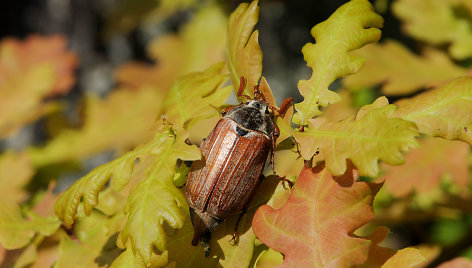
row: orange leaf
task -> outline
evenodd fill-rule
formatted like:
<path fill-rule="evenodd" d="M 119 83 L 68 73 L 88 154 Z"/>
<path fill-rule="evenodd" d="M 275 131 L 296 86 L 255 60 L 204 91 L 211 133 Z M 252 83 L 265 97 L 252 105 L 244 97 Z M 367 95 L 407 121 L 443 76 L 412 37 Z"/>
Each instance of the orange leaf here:
<path fill-rule="evenodd" d="M 378 179 L 385 180 L 385 186 L 388 191 L 395 196 L 400 197 L 404 197 L 414 190 L 418 193 L 426 193 L 435 189 L 439 186 L 442 175 L 446 173 L 450 174 L 454 183 L 461 189 L 466 189 L 469 182 L 469 172 L 468 157 L 470 153 L 470 146 L 464 142 L 456 141 L 450 141 L 439 138 L 426 138 L 421 140 L 421 146 L 408 152 L 405 157 L 406 164 L 399 166 L 391 166 L 384 164 L 383 166 L 386 173 Z"/>
<path fill-rule="evenodd" d="M 48 96 L 67 93 L 75 82 L 74 71 L 77 64 L 77 58 L 75 53 L 66 51 L 66 41 L 64 37 L 58 35 L 45 37 L 37 35 L 32 35 L 22 41 L 12 38 L 8 38 L 2 41 L 0 48 L 0 87 L 10 79 L 14 79 L 21 75 L 42 64 L 47 63 L 52 65 L 57 78 L 53 86 L 48 93 Z"/>
<path fill-rule="evenodd" d="M 372 268 L 376 267 L 387 268 L 394 268 L 399 267 L 406 268 L 410 268 L 425 261 L 425 258 L 418 249 L 409 247 L 400 250 L 396 250 L 389 248 L 379 246 L 379 244 L 387 237 L 389 233 L 389 228 L 381 226 L 374 230 L 366 239 L 372 240 L 372 244 L 367 262 L 359 266 L 356 266 L 356 268 Z"/>
<path fill-rule="evenodd" d="M 472 260 L 463 257 L 459 257 L 449 261 L 445 262 L 438 266 L 437 268 L 463 268 L 472 267 Z"/>
<path fill-rule="evenodd" d="M 50 101 L 46 103 L 45 99 L 51 96 L 66 93 L 71 87 L 74 82 L 73 70 L 76 64 L 76 59 L 75 54 L 65 51 L 65 40 L 59 36 L 46 37 L 32 36 L 23 41 L 19 41 L 15 39 L 5 39 L 0 44 L 0 115 L 0 137 L 5 137 L 11 135 L 22 126 L 35 120 L 39 117 L 57 108 L 57 104 Z"/>
<path fill-rule="evenodd" d="M 254 232 L 260 240 L 272 248 L 284 254 L 285 258 L 282 267 L 347 267 L 366 262 L 371 241 L 355 236 L 353 232 L 371 220 L 374 216 L 372 206 L 373 198 L 382 185 L 356 181 L 358 174 L 351 164 L 344 175 L 339 177 L 333 177 L 322 164 L 312 169 L 304 168 L 300 174 L 289 198 L 285 205 L 279 209 L 275 210 L 266 205 L 259 208 L 254 217 L 252 225 Z"/>

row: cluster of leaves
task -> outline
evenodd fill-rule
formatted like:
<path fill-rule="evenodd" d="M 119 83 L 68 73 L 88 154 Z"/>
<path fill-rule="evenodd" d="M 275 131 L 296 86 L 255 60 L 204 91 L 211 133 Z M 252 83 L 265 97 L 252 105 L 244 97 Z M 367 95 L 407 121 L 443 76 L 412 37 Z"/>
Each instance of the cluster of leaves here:
<path fill-rule="evenodd" d="M 432 219 L 445 216 L 467 218 L 467 202 L 471 202 L 469 162 L 472 139 L 472 78 L 468 77 L 466 67 L 457 65 L 439 48 L 426 47 L 424 56 L 416 56 L 395 40 L 374 45 L 380 38 L 383 21 L 367 0 L 351 0 L 311 30 L 316 43 L 307 45 L 301 50 L 313 73 L 309 79 L 300 81 L 298 87 L 304 99 L 276 121 L 281 131 L 276 150 L 276 172 L 296 182 L 292 189 L 285 189 L 276 176 L 269 176 L 260 186 L 240 224 L 239 246 L 229 244 L 236 217 L 229 217 L 213 231 L 211 258 L 205 258 L 201 248 L 189 245 L 193 233 L 183 188 L 188 168 L 183 162 L 200 159 L 198 146 L 188 144 L 187 140 L 197 143 L 210 132 L 233 89 L 239 88 L 240 77 L 247 77 L 246 94 L 253 95 L 257 83 L 272 106 L 278 107 L 266 79 L 262 75 L 262 53 L 254 27 L 258 20 L 258 1 L 240 5 L 229 18 L 226 32 L 223 13 L 211 2 L 204 6 L 178 34 L 161 36 L 149 45 L 149 54 L 160 64 L 129 63 L 117 69 L 116 76 L 121 86 L 104 99 L 87 95 L 83 127 L 63 130 L 46 144 L 20 152 L 6 152 L 0 156 L 0 185 L 9 191 L 0 196 L 0 263 L 15 262 L 15 266 L 98 267 L 137 267 L 184 266 L 271 267 L 278 265 L 289 267 L 417 267 L 433 262 L 441 249 L 430 250 L 424 245 L 397 250 L 378 245 L 388 237 L 390 230 L 382 225 L 416 219 L 412 214 Z M 65 41 L 59 37 L 32 37 L 24 41 L 4 40 L 0 45 L 0 107 L 8 107 L 3 114 L 13 114 L 0 120 L 0 137 L 8 137 L 25 124 L 62 108 L 52 97 L 67 92 L 72 86 L 76 57 L 65 49 Z M 457 7 L 472 8 L 466 1 L 438 1 L 424 14 L 413 9 L 423 3 L 419 0 L 398 0 L 393 7 L 399 18 L 405 21 L 406 31 L 414 37 L 434 45 L 449 43 L 451 56 L 457 60 L 472 56 L 466 44 L 472 36 L 460 26 L 464 19 L 452 11 Z M 29 197 L 24 188 L 40 168 L 83 159 L 109 149 L 128 151 L 110 162 L 95 168 L 77 181 L 59 196 L 53 193 L 54 183 L 45 192 Z M 433 18 L 458 30 L 448 36 L 437 26 L 435 35 L 423 27 Z M 182 6 L 194 5 L 193 1 L 176 1 L 174 5 L 164 1 L 157 13 L 163 16 Z M 383 94 L 401 99 L 392 104 L 385 96 L 372 99 L 372 88 L 379 85 Z M 329 88 L 335 80 L 345 76 L 342 90 L 334 91 Z M 459 258 L 440 266 L 452 267 L 471 261 Z M 24 95 L 34 96 L 31 102 L 20 103 Z M 214 63 L 221 60 L 226 50 L 226 63 Z"/>

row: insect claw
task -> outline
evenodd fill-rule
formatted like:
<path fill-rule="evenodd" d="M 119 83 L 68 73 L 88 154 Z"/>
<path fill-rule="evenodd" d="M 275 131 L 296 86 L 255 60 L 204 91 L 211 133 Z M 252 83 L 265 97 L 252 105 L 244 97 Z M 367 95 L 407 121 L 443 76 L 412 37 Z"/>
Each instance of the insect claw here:
<path fill-rule="evenodd" d="M 231 244 L 232 246 L 236 246 L 237 244 L 237 232 L 234 232 L 232 237 L 228 242 L 232 243 Z M 233 240 L 233 243 L 230 242 L 232 242 Z"/>

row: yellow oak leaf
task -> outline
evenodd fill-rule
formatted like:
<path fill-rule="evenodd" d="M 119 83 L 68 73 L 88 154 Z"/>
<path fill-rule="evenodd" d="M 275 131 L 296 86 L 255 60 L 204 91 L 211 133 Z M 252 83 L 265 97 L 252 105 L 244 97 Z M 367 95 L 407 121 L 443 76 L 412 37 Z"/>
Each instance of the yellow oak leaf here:
<path fill-rule="evenodd" d="M 63 220 L 65 225 L 70 228 L 75 218 L 80 201 L 83 197 L 85 212 L 89 215 L 98 202 L 98 195 L 112 176 L 114 189 L 118 191 L 128 184 L 134 168 L 134 163 L 136 159 L 144 159 L 149 156 L 153 156 L 164 161 L 161 154 L 172 148 L 180 148 L 180 155 L 183 160 L 194 160 L 200 158 L 200 152 L 196 146 L 192 146 L 185 144 L 186 134 L 176 135 L 174 130 L 167 124 L 158 123 L 160 128 L 156 130 L 155 137 L 149 142 L 140 146 L 135 149 L 112 161 L 96 168 L 86 175 L 77 181 L 63 193 L 57 202 L 55 210 L 60 219 Z M 169 159 L 167 161 L 174 161 L 174 166 L 177 158 Z M 177 157 L 174 152 L 173 157 Z"/>
<path fill-rule="evenodd" d="M 207 68 L 211 65 L 224 60 L 226 40 L 226 18 L 222 10 L 214 4 L 210 4 L 198 10 L 177 34 L 168 34 L 160 36 L 153 40 L 147 48 L 147 55 L 158 63 L 156 64 L 148 64 L 136 62 L 128 63 L 117 68 L 115 75 L 117 79 L 120 83 L 131 87 L 138 88 L 144 85 L 149 85 L 158 87 L 163 90 L 167 90 L 177 78 L 190 72 L 201 71 Z"/>
<path fill-rule="evenodd" d="M 356 120 L 351 117 L 338 122 L 331 122 L 323 118 L 312 119 L 304 132 L 295 133 L 295 138 L 300 145 L 302 157 L 309 160 L 318 150 L 323 155 L 328 170 L 334 175 L 342 175 L 346 169 L 346 160 L 350 159 L 359 170 L 360 175 L 376 177 L 379 170 L 378 159 L 395 166 L 404 162 L 402 152 L 416 146 L 417 142 L 415 138 L 418 134 L 416 128 L 413 123 L 394 116 L 396 105 L 388 104 L 386 97 L 380 97 L 373 104 L 362 107 L 357 115 Z"/>
<path fill-rule="evenodd" d="M 48 142 L 45 146 L 32 148 L 28 150 L 32 162 L 34 166 L 38 167 L 82 159 L 106 150 L 116 149 L 117 150 L 130 148 L 147 141 L 152 137 L 153 133 L 151 129 L 156 117 L 158 116 L 163 97 L 163 93 L 151 87 L 143 87 L 138 90 L 134 91 L 126 89 L 119 89 L 112 92 L 105 99 L 101 99 L 96 96 L 89 95 L 86 99 L 85 112 L 85 124 L 79 129 L 66 130 L 61 133 L 55 138 Z"/>
<path fill-rule="evenodd" d="M 456 141 L 450 141 L 438 138 L 425 138 L 420 141 L 420 147 L 409 151 L 405 156 L 405 164 L 400 166 L 394 166 L 382 165 L 385 172 L 378 180 L 385 180 L 385 187 L 389 193 L 397 197 L 404 197 L 414 191 L 418 194 L 424 194 L 433 190 L 439 187 L 441 178 L 445 174 L 451 175 L 452 183 L 461 189 L 466 189 L 469 183 L 469 168 L 468 157 L 470 154 L 470 146 L 464 142 Z"/>
<path fill-rule="evenodd" d="M 164 20 L 175 14 L 195 7 L 195 5 L 200 2 L 193 0 L 171 0 L 143 1 L 123 0 L 112 7 L 115 7 L 108 11 L 107 14 L 105 29 L 105 34 L 108 36 L 121 35 L 125 35 L 140 25 L 153 24 L 159 24 Z"/>
<path fill-rule="evenodd" d="M 412 98 L 401 100 L 395 103 L 399 108 L 394 115 L 415 123 L 418 128 L 419 132 L 432 136 L 436 136 L 451 140 L 462 140 L 472 145 L 472 78 L 468 77 L 463 77 L 455 80 L 442 87 L 422 93 Z"/>
<path fill-rule="evenodd" d="M 15 249 L 23 247 L 28 244 L 36 233 L 40 233 L 44 235 L 50 235 L 54 233 L 60 225 L 60 222 L 56 216 L 48 217 L 41 217 L 30 211 L 27 215 L 29 219 L 25 219 L 22 215 L 18 205 L 10 201 L 0 199 L 0 244 L 7 249 Z"/>
<path fill-rule="evenodd" d="M 366 59 L 366 64 L 359 72 L 343 79 L 343 84 L 348 88 L 352 90 L 368 87 L 372 87 L 381 84 L 382 93 L 389 95 L 405 95 L 413 93 L 423 88 L 427 88 L 441 84 L 461 76 L 466 75 L 467 71 L 466 69 L 454 64 L 443 52 L 433 49 L 425 49 L 422 56 L 416 55 L 411 52 L 399 42 L 392 40 L 388 40 L 381 44 L 370 44 L 352 53 L 352 54 Z"/>
<path fill-rule="evenodd" d="M 19 41 L 15 39 L 4 39 L 0 44 L 0 115 L 0 139 L 13 134 L 22 126 L 35 120 L 45 114 L 58 107 L 56 103 L 44 100 L 51 96 L 66 93 L 71 87 L 75 80 L 73 73 L 76 63 L 76 55 L 65 50 L 66 45 L 65 40 L 59 36 L 44 37 L 38 36 L 31 36 L 23 41 Z"/>
<path fill-rule="evenodd" d="M 316 40 L 315 44 L 309 43 L 304 46 L 302 50 L 303 54 L 308 66 L 313 69 L 312 77 L 308 80 L 301 80 L 298 84 L 299 91 L 304 98 L 303 102 L 295 104 L 296 113 L 293 118 L 293 122 L 299 125 L 307 125 L 309 119 L 320 114 L 319 107 L 323 107 L 340 100 L 340 96 L 335 92 L 328 89 L 329 85 L 335 80 L 340 77 L 357 72 L 364 64 L 365 60 L 359 57 L 350 55 L 349 52 L 359 48 L 369 43 L 376 42 L 380 39 L 381 32 L 378 28 L 382 26 L 383 20 L 381 16 L 375 13 L 370 3 L 366 0 L 352 0 L 339 8 L 325 21 L 312 28 L 311 34 Z"/>
<path fill-rule="evenodd" d="M 192 123 L 192 121 L 208 118 L 219 113 L 216 108 L 224 105 L 231 92 L 231 87 L 220 88 L 226 79 L 226 75 L 222 73 L 223 63 L 216 64 L 209 68 L 205 72 L 199 73 L 191 73 L 182 77 L 176 81 L 168 92 L 162 105 L 161 113 L 165 115 L 171 124 L 181 127 L 188 128 Z"/>
<path fill-rule="evenodd" d="M 426 41 L 435 45 L 450 44 L 449 51 L 452 56 L 457 59 L 464 59 L 472 56 L 472 24 L 469 18 L 456 10 L 464 9 L 463 13 L 472 12 L 472 6 L 469 1 L 465 0 L 451 1 L 453 0 L 433 0 L 429 1 L 417 0 L 400 0 L 393 3 L 393 13 L 404 22 L 404 29 L 410 35 L 420 40 Z"/>
<path fill-rule="evenodd" d="M 270 248 L 267 250 L 265 250 L 261 252 L 257 258 L 254 267 L 257 268 L 270 268 L 278 266 L 282 264 L 283 262 L 283 255 L 280 253 Z"/>
<path fill-rule="evenodd" d="M 10 201 L 15 203 L 19 203 L 25 200 L 27 194 L 25 190 L 23 189 L 26 185 L 31 179 L 33 175 L 33 168 L 27 155 L 23 153 L 21 154 L 16 154 L 12 152 L 6 152 L 0 156 L 0 199 Z"/>
<path fill-rule="evenodd" d="M 227 48 L 226 50 L 228 67 L 230 71 L 233 87 L 236 92 L 239 88 L 241 76 L 247 79 L 246 87 L 244 93 L 251 96 L 254 95 L 254 86 L 257 85 L 262 73 L 262 52 L 258 42 L 258 30 L 252 31 L 258 20 L 259 13 L 258 0 L 249 3 L 241 3 L 238 7 L 231 15 L 228 22 L 228 29 Z"/>
<path fill-rule="evenodd" d="M 87 216 L 81 215 L 72 229 L 77 236 L 77 239 L 72 239 L 64 233 L 61 233 L 61 238 L 59 246 L 59 256 L 56 262 L 56 267 L 102 267 L 111 262 L 110 258 L 105 255 L 107 241 L 118 231 L 116 227 L 120 227 L 126 218 L 123 214 L 118 214 L 110 218 L 98 212 L 94 211 L 91 215 Z M 112 245 L 115 243 L 112 239 Z"/>

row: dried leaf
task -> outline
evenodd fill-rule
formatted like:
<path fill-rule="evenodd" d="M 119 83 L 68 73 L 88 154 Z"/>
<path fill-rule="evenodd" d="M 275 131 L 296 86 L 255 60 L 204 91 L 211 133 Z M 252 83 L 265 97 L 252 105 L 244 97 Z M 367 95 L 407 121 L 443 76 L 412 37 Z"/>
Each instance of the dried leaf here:
<path fill-rule="evenodd" d="M 444 174 L 450 174 L 452 182 L 460 189 L 466 189 L 469 183 L 469 168 L 468 157 L 470 154 L 470 146 L 465 143 L 457 141 L 449 141 L 437 138 L 427 138 L 421 140 L 419 148 L 410 151 L 405 155 L 405 165 L 392 167 L 384 164 L 385 174 L 378 179 L 385 180 L 385 188 L 393 195 L 397 197 L 404 197 L 414 191 L 419 194 L 424 194 L 433 190 L 440 186 L 441 178 Z"/>
<path fill-rule="evenodd" d="M 459 257 L 454 259 L 443 263 L 436 268 L 464 268 L 471 267 L 472 265 L 472 260 L 463 257 Z"/>
<path fill-rule="evenodd" d="M 399 108 L 394 115 L 413 122 L 417 125 L 419 132 L 432 136 L 437 136 L 452 140 L 461 140 L 472 144 L 472 78 L 464 77 L 455 80 L 440 88 L 428 91 L 409 99 L 400 100 L 396 104 Z"/>
<path fill-rule="evenodd" d="M 28 215 L 29 220 L 24 218 L 21 214 L 20 207 L 16 204 L 6 200 L 0 199 L 0 244 L 7 249 L 15 249 L 20 248 L 28 244 L 35 234 L 36 233 L 40 233 L 44 235 L 50 235 L 56 231 L 60 224 L 60 221 L 55 217 L 41 217 L 31 212 Z"/>
<path fill-rule="evenodd" d="M 346 160 L 350 159 L 359 170 L 359 174 L 367 176 L 374 177 L 378 175 L 378 159 L 390 164 L 397 165 L 403 163 L 402 151 L 406 151 L 411 148 L 417 145 L 415 138 L 418 134 L 413 123 L 392 116 L 395 110 L 395 105 L 389 104 L 385 97 L 380 97 L 373 104 L 362 107 L 358 113 L 355 121 L 352 117 L 338 122 L 330 122 L 326 119 L 320 118 L 310 120 L 309 124 L 309 128 L 302 132 L 295 133 L 295 137 L 301 148 L 301 153 L 304 159 L 309 159 L 319 150 L 323 155 L 328 170 L 335 175 L 342 175 L 346 169 Z"/>
<path fill-rule="evenodd" d="M 387 95 L 405 95 L 413 93 L 423 88 L 428 88 L 434 85 L 440 84 L 467 74 L 467 70 L 455 64 L 442 52 L 438 50 L 430 49 L 424 50 L 423 55 L 419 56 L 412 53 L 399 42 L 392 40 L 388 40 L 381 44 L 373 44 L 363 47 L 352 54 L 367 59 L 366 64 L 359 72 L 344 79 L 343 83 L 346 87 L 354 90 L 360 88 L 374 86 L 381 84 L 382 92 Z"/>
<path fill-rule="evenodd" d="M 0 199 L 6 200 L 15 203 L 19 203 L 25 200 L 27 194 L 24 189 L 23 189 L 26 185 L 31 179 L 33 175 L 33 169 L 30 162 L 29 157 L 25 154 L 17 154 L 10 152 L 0 155 L 0 187 L 1 195 Z"/>
<path fill-rule="evenodd" d="M 123 65 L 116 70 L 115 75 L 118 81 L 127 86 L 138 88 L 145 85 L 157 87 L 166 91 L 178 77 L 191 72 L 204 70 L 213 64 L 224 60 L 226 40 L 226 18 L 222 10 L 213 4 L 209 4 L 199 10 L 193 15 L 188 23 L 182 27 L 178 34 L 168 34 L 157 38 L 151 42 L 147 49 L 149 57 L 156 61 L 157 65 L 134 62 Z"/>
<path fill-rule="evenodd" d="M 5 115 L 0 118 L 0 138 L 10 136 L 22 126 L 35 120 L 39 117 L 57 108 L 57 104 L 50 102 L 45 102 L 45 99 L 51 96 L 66 93 L 71 87 L 75 80 L 73 73 L 76 63 L 76 59 L 75 54 L 65 51 L 65 40 L 59 36 L 44 37 L 36 36 L 31 36 L 22 42 L 15 39 L 5 39 L 0 44 L 0 114 Z"/>
<path fill-rule="evenodd" d="M 383 21 L 382 17 L 375 13 L 370 3 L 365 0 L 352 0 L 339 8 L 325 21 L 313 27 L 311 32 L 316 41 L 315 44 L 308 43 L 302 49 L 307 65 L 313 69 L 313 74 L 309 80 L 301 80 L 298 84 L 299 91 L 304 98 L 303 102 L 295 104 L 296 113 L 293 118 L 294 122 L 299 125 L 306 125 L 311 118 L 320 114 L 319 106 L 326 106 L 331 103 L 341 100 L 338 94 L 328 89 L 329 85 L 336 79 L 343 76 L 357 72 L 364 64 L 365 60 L 361 58 L 348 54 L 348 52 L 359 48 L 369 43 L 376 42 L 380 39 L 381 32 L 378 28 L 382 26 Z"/>
<path fill-rule="evenodd" d="M 472 34 L 471 23 L 468 17 L 464 13 L 472 12 L 472 7 L 469 1 L 465 0 L 452 1 L 450 0 L 434 0 L 430 1 L 414 0 L 400 0 L 393 4 L 393 11 L 404 23 L 404 28 L 407 33 L 416 38 L 437 45 L 450 44 L 449 51 L 452 56 L 457 59 L 464 59 L 472 56 Z M 456 11 L 464 9 L 462 13 Z"/>
<path fill-rule="evenodd" d="M 153 135 L 151 128 L 159 112 L 163 97 L 163 93 L 151 87 L 144 87 L 136 91 L 132 91 L 124 89 L 120 89 L 113 91 L 106 99 L 100 99 L 96 96 L 88 96 L 85 108 L 85 124 L 82 128 L 75 130 L 67 130 L 62 133 L 43 147 L 30 148 L 29 152 L 34 166 L 38 167 L 70 161 L 77 160 L 88 157 L 99 152 L 112 149 L 127 149 L 148 141 Z M 123 105 L 127 107 L 123 111 Z"/>
<path fill-rule="evenodd" d="M 276 210 L 266 205 L 259 208 L 254 217 L 252 225 L 254 232 L 261 241 L 285 256 L 282 267 L 347 267 L 366 262 L 371 241 L 352 235 L 354 231 L 371 220 L 374 216 L 372 206 L 373 198 L 381 186 L 362 182 L 356 182 L 358 172 L 351 167 L 342 177 L 333 177 L 322 163 L 314 169 L 304 168 L 300 174 L 290 196 L 284 206 Z"/>
<path fill-rule="evenodd" d="M 252 31 L 258 20 L 259 13 L 258 0 L 249 3 L 241 3 L 235 11 L 231 15 L 228 22 L 228 31 L 227 48 L 226 50 L 228 67 L 230 71 L 233 86 L 235 91 L 238 91 L 241 76 L 248 80 L 244 92 L 246 94 L 252 96 L 254 92 L 254 86 L 257 85 L 262 73 L 262 52 L 258 42 L 258 30 Z"/>

